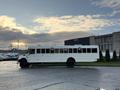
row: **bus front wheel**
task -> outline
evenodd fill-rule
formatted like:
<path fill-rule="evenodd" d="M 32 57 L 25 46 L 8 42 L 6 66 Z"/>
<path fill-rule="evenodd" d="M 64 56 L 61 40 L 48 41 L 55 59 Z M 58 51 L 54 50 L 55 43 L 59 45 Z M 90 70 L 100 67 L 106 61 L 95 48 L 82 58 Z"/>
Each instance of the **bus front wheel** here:
<path fill-rule="evenodd" d="M 29 64 L 26 59 L 21 59 L 20 61 L 19 59 L 19 64 L 21 68 L 28 68 L 29 66 Z"/>
<path fill-rule="evenodd" d="M 75 64 L 75 59 L 71 57 L 67 59 L 66 66 L 70 68 L 73 68 Z"/>

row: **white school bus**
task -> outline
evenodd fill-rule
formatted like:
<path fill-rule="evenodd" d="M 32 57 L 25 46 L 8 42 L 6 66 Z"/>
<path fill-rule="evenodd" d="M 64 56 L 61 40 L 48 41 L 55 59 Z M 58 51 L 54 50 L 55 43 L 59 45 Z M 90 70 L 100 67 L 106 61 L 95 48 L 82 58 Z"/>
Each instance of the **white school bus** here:
<path fill-rule="evenodd" d="M 19 57 L 18 61 L 20 65 L 21 68 L 24 68 L 29 66 L 30 64 L 35 63 L 39 63 L 54 62 L 65 62 L 66 64 L 66 66 L 71 67 L 73 67 L 74 66 L 76 62 L 92 62 L 97 61 L 97 60 L 99 57 L 99 49 L 97 45 L 75 45 L 71 46 L 71 45 L 66 46 L 68 45 L 62 46 L 41 46 L 37 45 L 39 46 L 30 46 L 28 49 L 28 54 L 24 55 Z"/>

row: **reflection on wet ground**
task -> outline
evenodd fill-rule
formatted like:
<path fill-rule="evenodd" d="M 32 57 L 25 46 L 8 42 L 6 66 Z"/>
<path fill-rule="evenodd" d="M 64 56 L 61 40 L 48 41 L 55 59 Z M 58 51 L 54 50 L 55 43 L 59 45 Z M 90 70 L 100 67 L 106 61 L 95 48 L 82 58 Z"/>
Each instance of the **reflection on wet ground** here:
<path fill-rule="evenodd" d="M 83 67 L 78 66 L 74 68 L 67 68 L 64 66 L 54 66 L 36 67 L 32 67 L 28 69 L 20 69 L 16 62 L 10 62 L 6 61 L 8 62 L 0 62 L 0 90 L 120 90 L 120 67 Z"/>

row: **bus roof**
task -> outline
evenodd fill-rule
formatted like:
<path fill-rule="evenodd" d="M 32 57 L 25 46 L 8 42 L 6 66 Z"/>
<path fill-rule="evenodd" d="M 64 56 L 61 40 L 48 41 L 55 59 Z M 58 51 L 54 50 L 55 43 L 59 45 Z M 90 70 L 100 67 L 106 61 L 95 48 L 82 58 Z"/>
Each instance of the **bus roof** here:
<path fill-rule="evenodd" d="M 49 46 L 45 46 L 36 45 L 32 46 L 27 47 L 29 48 L 35 49 L 40 48 L 98 48 L 98 45 L 61 45 Z"/>

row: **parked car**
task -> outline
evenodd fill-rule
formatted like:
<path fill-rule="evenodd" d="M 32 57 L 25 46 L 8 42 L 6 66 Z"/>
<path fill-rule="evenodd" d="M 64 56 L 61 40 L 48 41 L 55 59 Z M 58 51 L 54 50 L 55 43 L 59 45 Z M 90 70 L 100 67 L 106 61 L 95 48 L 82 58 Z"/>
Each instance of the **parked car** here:
<path fill-rule="evenodd" d="M 6 56 L 2 53 L 0 53 L 0 61 L 1 61 L 7 58 L 7 56 Z"/>
<path fill-rule="evenodd" d="M 13 53 L 9 52 L 11 53 L 0 53 L 0 58 L 1 62 L 3 60 L 17 60 L 19 55 L 17 54 L 19 53 Z"/>

